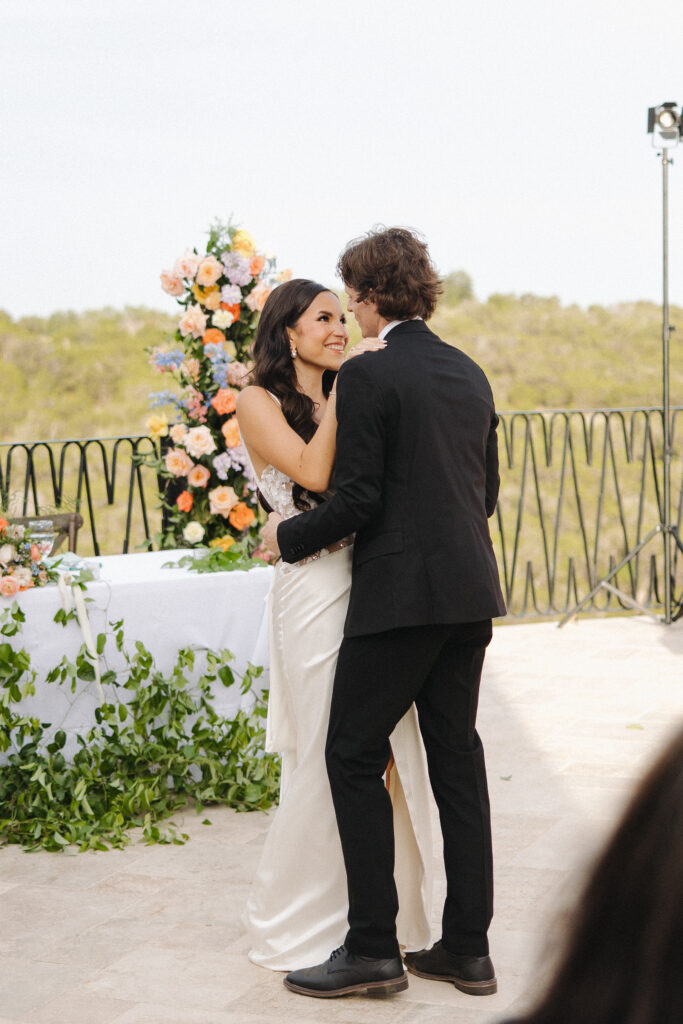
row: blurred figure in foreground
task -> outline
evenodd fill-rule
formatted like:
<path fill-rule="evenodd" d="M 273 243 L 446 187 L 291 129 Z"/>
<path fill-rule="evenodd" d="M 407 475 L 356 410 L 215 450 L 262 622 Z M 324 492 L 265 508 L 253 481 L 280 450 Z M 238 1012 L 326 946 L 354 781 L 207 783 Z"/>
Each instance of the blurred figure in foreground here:
<path fill-rule="evenodd" d="M 514 1024 L 681 1024 L 683 1020 L 683 729 L 674 738 L 640 784 L 606 849 L 600 856 L 573 915 L 567 945 L 549 987 L 536 1009 L 516 1020 Z"/>

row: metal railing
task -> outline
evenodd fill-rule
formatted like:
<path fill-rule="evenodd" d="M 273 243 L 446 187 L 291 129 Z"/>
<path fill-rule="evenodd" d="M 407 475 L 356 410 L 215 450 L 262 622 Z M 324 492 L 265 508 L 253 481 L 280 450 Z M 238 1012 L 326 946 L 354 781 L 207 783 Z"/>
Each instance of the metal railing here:
<path fill-rule="evenodd" d="M 501 489 L 497 511 L 490 525 L 509 612 L 514 617 L 555 618 L 572 608 L 665 517 L 662 487 L 662 409 L 650 407 L 629 409 L 520 411 L 502 413 L 499 434 Z M 160 527 L 159 481 L 153 469 L 138 465 L 132 456 L 155 451 L 155 444 L 146 437 L 27 442 L 0 445 L 0 499 L 17 516 L 68 510 L 82 513 L 85 523 L 79 535 L 79 552 L 89 554 L 124 552 L 148 547 Z M 671 539 L 663 534 L 647 545 L 616 575 L 615 586 L 647 607 L 656 609 L 662 604 L 663 544 Z M 675 524 L 680 527 L 683 511 L 683 461 L 675 448 L 676 428 L 683 415 L 683 406 L 672 409 L 672 487 Z M 600 591 L 585 611 L 599 612 L 625 610 L 626 604 L 609 591 Z M 683 588 L 683 560 L 673 544 L 672 569 L 678 595 Z"/>
<path fill-rule="evenodd" d="M 79 553 L 95 554 L 122 552 L 150 547 L 150 540 L 160 529 L 162 513 L 158 510 L 160 481 L 152 469 L 138 465 L 133 456 L 157 452 L 154 442 L 149 437 L 122 437 L 20 442 L 0 445 L 0 505 L 11 515 L 21 516 L 47 514 L 52 511 L 76 511 L 84 517 L 84 525 L 78 537 Z"/>

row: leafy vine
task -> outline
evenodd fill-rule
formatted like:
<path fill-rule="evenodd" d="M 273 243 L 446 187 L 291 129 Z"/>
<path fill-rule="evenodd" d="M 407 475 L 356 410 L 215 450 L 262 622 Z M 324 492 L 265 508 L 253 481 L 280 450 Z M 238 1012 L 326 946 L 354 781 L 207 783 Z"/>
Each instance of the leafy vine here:
<path fill-rule="evenodd" d="M 233 686 L 236 681 L 229 651 L 181 649 L 169 675 L 159 671 L 149 650 L 138 640 L 133 654 L 126 650 L 123 621 L 110 623 L 111 633 L 97 635 L 96 650 L 103 660 L 108 643 L 112 640 L 126 667 L 120 673 L 107 668 L 101 675 L 103 701 L 95 710 L 96 724 L 83 736 L 76 736 L 78 747 L 72 757 L 66 757 L 67 734 L 30 715 L 17 705 L 35 694 L 36 674 L 27 651 L 8 641 L 19 634 L 26 617 L 17 602 L 0 614 L 0 754 L 0 845 L 20 844 L 28 850 L 61 851 L 74 844 L 79 850 L 121 848 L 131 841 L 130 829 L 141 828 L 144 843 L 183 843 L 187 837 L 170 822 L 162 823 L 192 799 L 199 814 L 206 805 L 221 803 L 241 811 L 268 809 L 278 800 L 280 767 L 278 759 L 263 752 L 267 694 L 253 692 L 252 685 L 263 669 L 249 665 L 240 682 L 241 693 L 251 693 L 250 710 L 239 710 L 232 720 L 217 713 L 212 703 L 211 686 Z M 94 659 L 83 644 L 74 662 L 65 657 L 49 672 L 46 682 L 72 688 L 95 680 Z M 71 616 L 57 613 L 54 619 L 64 626 Z"/>

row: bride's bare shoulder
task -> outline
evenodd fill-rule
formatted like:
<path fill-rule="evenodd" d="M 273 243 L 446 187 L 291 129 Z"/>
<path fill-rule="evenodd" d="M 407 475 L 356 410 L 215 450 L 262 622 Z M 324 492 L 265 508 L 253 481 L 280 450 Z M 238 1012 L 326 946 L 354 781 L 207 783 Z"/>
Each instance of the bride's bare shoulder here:
<path fill-rule="evenodd" d="M 237 398 L 237 407 L 238 411 L 249 411 L 253 409 L 273 407 L 277 408 L 277 404 L 269 393 L 263 388 L 257 385 L 250 385 L 240 391 Z"/>

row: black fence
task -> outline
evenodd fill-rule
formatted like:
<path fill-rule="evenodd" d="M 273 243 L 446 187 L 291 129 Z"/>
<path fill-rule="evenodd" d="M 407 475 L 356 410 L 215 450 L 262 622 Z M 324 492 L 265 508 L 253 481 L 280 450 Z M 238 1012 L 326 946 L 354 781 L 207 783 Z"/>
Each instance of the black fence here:
<path fill-rule="evenodd" d="M 657 408 L 535 411 L 502 413 L 499 431 L 501 493 L 491 532 L 510 614 L 516 617 L 555 618 L 572 608 L 660 523 L 680 528 L 683 511 L 683 462 L 676 447 L 683 407 L 672 410 L 671 509 L 664 508 L 662 410 Z M 84 554 L 127 552 L 152 547 L 161 525 L 157 476 L 151 468 L 138 466 L 133 456 L 156 450 L 149 437 L 28 442 L 0 445 L 0 493 L 3 507 L 15 515 L 47 514 L 51 511 L 77 511 L 85 518 L 77 549 Z M 646 608 L 659 609 L 663 602 L 664 543 L 671 544 L 675 596 L 683 591 L 683 558 L 668 531 L 661 531 L 621 570 L 611 584 Z M 601 612 L 625 610 L 629 604 L 613 593 L 601 589 L 585 611 Z"/>

